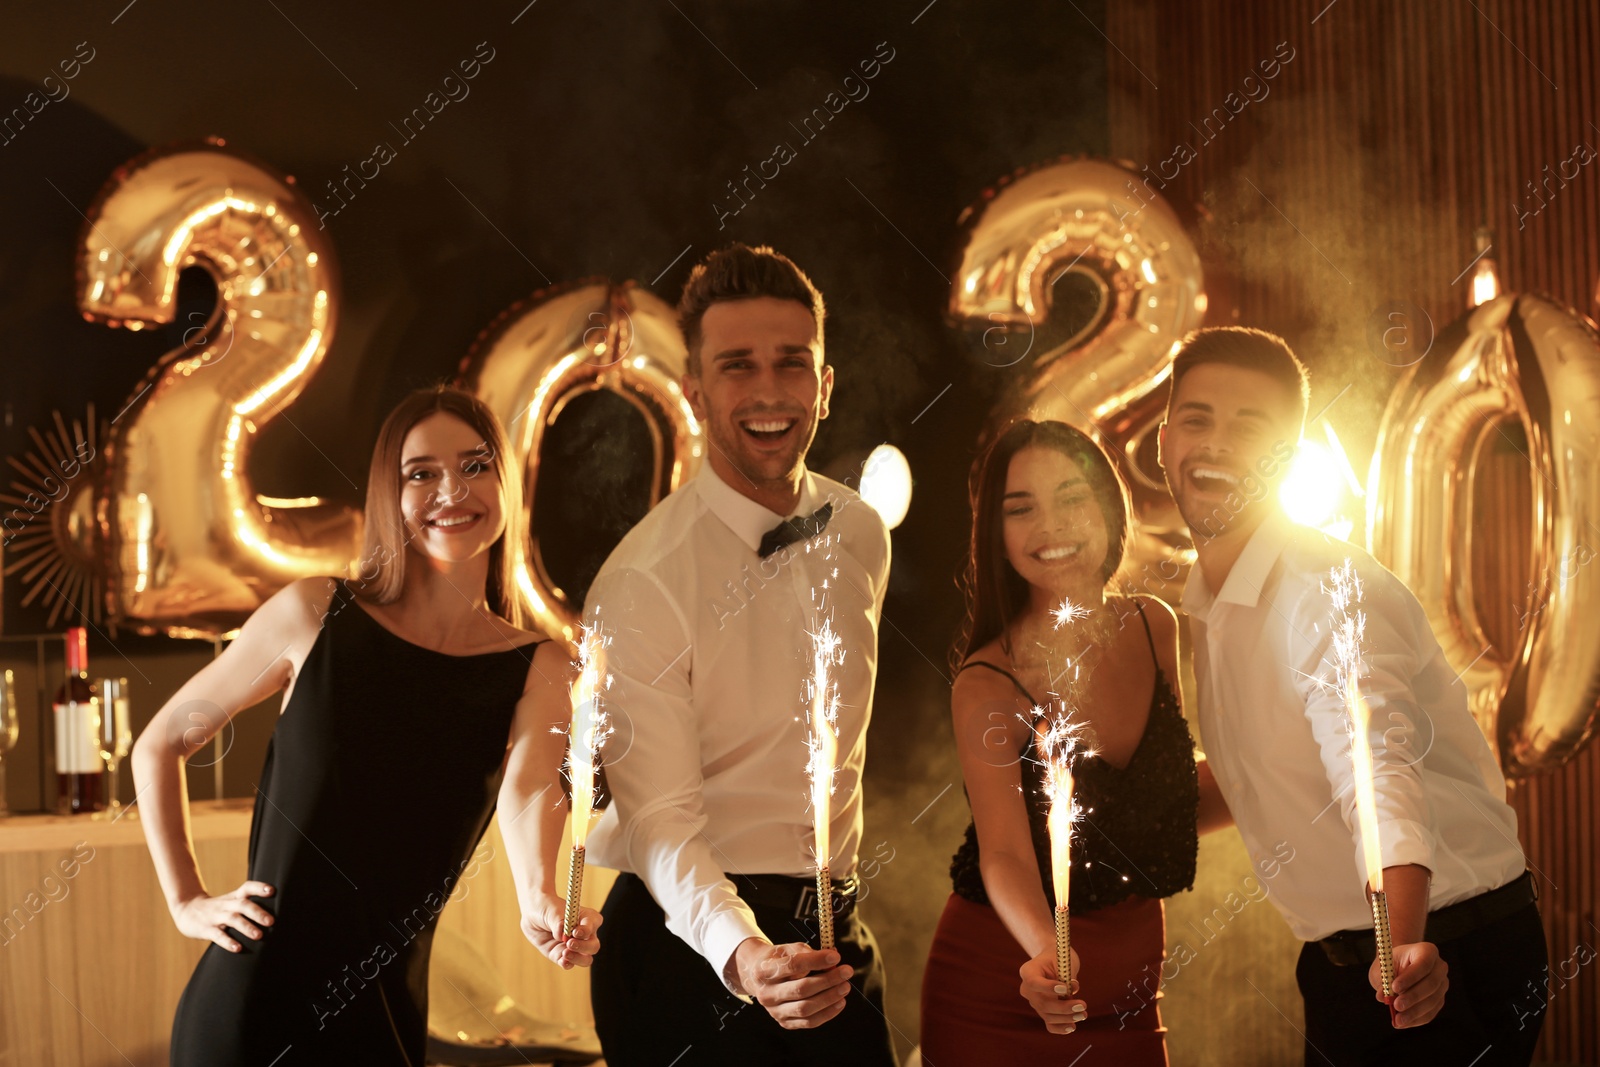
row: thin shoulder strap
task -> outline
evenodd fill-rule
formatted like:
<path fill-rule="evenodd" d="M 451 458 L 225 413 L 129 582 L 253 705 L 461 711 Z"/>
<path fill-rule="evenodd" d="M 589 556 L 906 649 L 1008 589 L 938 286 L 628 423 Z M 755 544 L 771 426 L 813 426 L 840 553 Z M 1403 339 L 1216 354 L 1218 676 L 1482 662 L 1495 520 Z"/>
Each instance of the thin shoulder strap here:
<path fill-rule="evenodd" d="M 1149 647 L 1152 654 L 1152 658 L 1156 665 L 1158 670 L 1160 669 L 1160 661 L 1153 644 L 1153 636 L 1146 616 L 1143 608 L 1137 597 L 1133 597 L 1136 608 L 1140 615 L 1141 621 L 1144 627 Z"/>
<path fill-rule="evenodd" d="M 969 660 L 958 669 L 958 673 L 974 666 L 983 667 L 1000 674 L 1010 680 L 1019 693 L 1025 697 L 1032 704 L 1039 704 L 1036 700 L 1013 674 L 1000 666 L 981 660 Z"/>

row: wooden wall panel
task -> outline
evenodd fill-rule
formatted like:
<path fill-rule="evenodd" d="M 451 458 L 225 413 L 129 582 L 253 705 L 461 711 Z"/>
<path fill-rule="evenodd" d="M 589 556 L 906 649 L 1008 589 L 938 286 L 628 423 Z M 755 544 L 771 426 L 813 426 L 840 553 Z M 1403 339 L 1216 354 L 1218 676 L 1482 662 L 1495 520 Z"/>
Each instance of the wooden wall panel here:
<path fill-rule="evenodd" d="M 1162 190 L 1200 236 L 1212 301 L 1207 324 L 1241 322 L 1286 335 L 1313 368 L 1313 411 L 1325 403 L 1359 471 L 1369 458 L 1382 405 L 1402 371 L 1377 359 L 1366 337 L 1369 321 L 1388 300 L 1410 301 L 1439 329 L 1466 310 L 1475 227 L 1486 222 L 1497 234 L 1493 253 L 1507 290 L 1545 292 L 1593 317 L 1600 271 L 1600 160 L 1582 167 L 1573 181 L 1557 173 L 1579 144 L 1600 149 L 1600 5 L 1579 1 L 1462 0 L 1393 4 L 1370 0 L 1212 0 L 1191 4 L 1112 0 L 1107 15 L 1113 154 L 1152 169 L 1185 142 L 1196 152 Z M 1600 746 L 1591 744 L 1568 765 L 1511 787 L 1523 842 L 1539 880 L 1553 971 L 1540 1058 L 1561 1063 L 1600 1063 L 1600 966 L 1575 963 L 1600 948 L 1600 854 L 1595 843 L 1600 802 Z M 1251 102 L 1209 142 L 1189 125 L 1223 101 L 1283 41 L 1296 51 L 1260 102 Z M 1508 477 L 1502 496 L 1508 507 L 1527 492 Z M 1507 559 L 1504 576 L 1527 565 Z"/>

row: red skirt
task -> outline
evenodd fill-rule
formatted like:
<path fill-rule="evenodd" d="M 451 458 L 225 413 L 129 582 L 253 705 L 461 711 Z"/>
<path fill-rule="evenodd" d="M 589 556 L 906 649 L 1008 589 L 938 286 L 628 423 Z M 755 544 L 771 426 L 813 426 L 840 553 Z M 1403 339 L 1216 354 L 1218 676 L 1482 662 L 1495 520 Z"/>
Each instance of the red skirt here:
<path fill-rule="evenodd" d="M 1163 902 L 1139 897 L 1071 919 L 1072 944 L 1080 959 L 1080 997 L 1087 1003 L 1088 1018 L 1070 1035 L 1053 1034 L 1021 994 L 1019 968 L 1029 959 L 992 907 L 951 894 L 932 943 L 921 992 L 921 1042 L 924 1067 L 981 1067 L 998 1062 L 1022 1062 L 1031 1065 L 1166 1067 L 1165 1028 L 1161 1025 L 1157 1005 L 1165 939 Z"/>

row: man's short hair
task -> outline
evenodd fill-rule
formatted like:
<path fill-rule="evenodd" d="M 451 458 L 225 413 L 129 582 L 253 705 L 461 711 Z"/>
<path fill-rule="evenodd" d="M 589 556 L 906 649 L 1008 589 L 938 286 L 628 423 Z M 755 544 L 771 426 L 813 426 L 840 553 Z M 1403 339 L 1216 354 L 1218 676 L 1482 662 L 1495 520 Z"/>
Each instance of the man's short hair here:
<path fill-rule="evenodd" d="M 1261 329 L 1229 326 L 1201 329 L 1193 332 L 1185 338 L 1172 364 L 1168 405 L 1169 413 L 1181 379 L 1195 367 L 1207 364 L 1222 364 L 1257 371 L 1282 384 L 1298 402 L 1300 422 L 1304 422 L 1309 404 L 1310 388 L 1306 369 L 1283 338 Z"/>
<path fill-rule="evenodd" d="M 825 310 L 822 295 L 806 274 L 789 259 L 768 246 L 754 247 L 736 243 L 714 252 L 694 268 L 685 284 L 677 309 L 681 328 L 688 348 L 690 373 L 698 374 L 702 335 L 701 324 L 707 309 L 719 302 L 766 297 L 796 301 L 808 310 L 814 318 L 819 349 L 822 345 Z"/>

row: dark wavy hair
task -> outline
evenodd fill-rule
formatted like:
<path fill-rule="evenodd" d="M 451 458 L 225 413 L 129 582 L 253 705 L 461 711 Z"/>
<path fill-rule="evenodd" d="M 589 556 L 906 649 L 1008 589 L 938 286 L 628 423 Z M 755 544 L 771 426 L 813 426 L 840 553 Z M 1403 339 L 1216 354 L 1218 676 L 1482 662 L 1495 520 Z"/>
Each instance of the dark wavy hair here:
<path fill-rule="evenodd" d="M 712 253 L 692 270 L 680 297 L 677 312 L 688 350 L 688 368 L 692 374 L 699 374 L 702 337 L 701 323 L 707 309 L 719 302 L 765 297 L 795 301 L 808 310 L 814 318 L 818 345 L 822 345 L 826 312 L 822 295 L 806 274 L 790 259 L 768 246 L 752 247 L 736 242 Z"/>
<path fill-rule="evenodd" d="M 1088 435 L 1064 422 L 1022 419 L 1012 423 L 1000 433 L 974 464 L 969 480 L 969 495 L 973 519 L 970 548 L 962 584 L 966 600 L 966 616 L 960 637 L 953 650 L 953 661 L 957 667 L 996 636 L 1004 636 L 1011 622 L 1026 608 L 1029 584 L 1012 566 L 1004 549 L 1003 502 L 1010 463 L 1015 454 L 1031 446 L 1052 448 L 1081 466 L 1108 529 L 1108 550 L 1101 567 L 1101 580 L 1109 582 L 1122 563 L 1130 526 L 1131 502 L 1126 484 L 1106 452 Z"/>
<path fill-rule="evenodd" d="M 1169 378 L 1168 413 L 1183 376 L 1196 367 L 1208 364 L 1223 364 L 1260 372 L 1282 385 L 1292 397 L 1302 424 L 1306 417 L 1310 395 L 1309 378 L 1305 367 L 1282 337 L 1257 328 L 1229 326 L 1199 329 L 1185 337 L 1172 364 Z"/>

